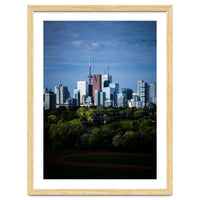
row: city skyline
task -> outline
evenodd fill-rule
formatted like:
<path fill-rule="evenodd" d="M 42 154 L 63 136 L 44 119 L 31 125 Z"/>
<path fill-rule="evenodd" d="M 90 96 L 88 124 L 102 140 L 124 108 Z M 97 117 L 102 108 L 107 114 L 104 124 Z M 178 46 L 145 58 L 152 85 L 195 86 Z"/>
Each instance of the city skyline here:
<path fill-rule="evenodd" d="M 104 74 L 106 68 L 109 67 L 114 83 L 119 83 L 120 87 L 120 93 L 122 88 L 131 88 L 135 92 L 137 92 L 137 80 L 144 80 L 149 83 L 156 82 L 156 22 L 152 21 L 117 21 L 111 22 L 97 21 L 79 22 L 75 21 L 71 22 L 59 21 L 44 21 L 44 87 L 53 89 L 61 79 L 63 85 L 68 87 L 68 88 L 72 97 L 73 92 L 77 85 L 77 81 L 88 81 L 89 67 L 89 55 L 91 58 L 91 74 Z"/>

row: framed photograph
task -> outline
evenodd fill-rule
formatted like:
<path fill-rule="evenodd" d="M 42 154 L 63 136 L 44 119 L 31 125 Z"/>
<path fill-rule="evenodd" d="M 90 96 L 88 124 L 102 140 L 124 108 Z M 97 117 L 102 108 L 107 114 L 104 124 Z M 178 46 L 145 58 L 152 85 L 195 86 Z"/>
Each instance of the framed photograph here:
<path fill-rule="evenodd" d="M 172 166 L 173 162 L 172 153 L 173 96 L 172 73 L 172 38 L 173 34 L 172 19 L 172 5 L 137 6 L 109 5 L 51 6 L 31 5 L 27 7 L 28 13 L 28 107 L 28 195 L 172 195 Z"/>

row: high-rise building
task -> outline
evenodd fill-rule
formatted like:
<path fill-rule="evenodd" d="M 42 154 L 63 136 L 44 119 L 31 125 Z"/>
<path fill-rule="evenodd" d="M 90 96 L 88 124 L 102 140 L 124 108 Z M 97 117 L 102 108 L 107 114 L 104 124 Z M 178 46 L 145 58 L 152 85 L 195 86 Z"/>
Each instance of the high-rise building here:
<path fill-rule="evenodd" d="M 143 80 L 139 80 L 138 83 L 138 94 L 143 104 L 143 107 L 145 107 L 149 100 L 149 87 L 148 83 L 144 82 Z"/>
<path fill-rule="evenodd" d="M 105 106 L 106 94 L 105 92 L 101 91 L 100 94 L 100 106 Z"/>
<path fill-rule="evenodd" d="M 156 96 L 157 98 L 156 91 L 156 82 L 152 82 L 154 83 L 149 84 L 149 102 L 152 103 L 156 104 Z"/>
<path fill-rule="evenodd" d="M 43 88 L 43 101 L 45 101 L 45 92 L 46 94 L 48 92 L 48 88 Z"/>
<path fill-rule="evenodd" d="M 126 105 L 126 99 L 124 95 L 122 94 L 117 94 L 117 106 L 120 107 L 125 107 Z"/>
<path fill-rule="evenodd" d="M 122 88 L 122 93 L 125 97 L 127 101 L 133 98 L 132 97 L 133 90 L 129 88 Z"/>
<path fill-rule="evenodd" d="M 106 75 L 102 75 L 102 80 L 101 87 L 102 91 L 104 87 L 109 87 L 109 84 L 112 83 L 112 76 L 108 74 L 104 74 Z"/>
<path fill-rule="evenodd" d="M 77 81 L 77 88 L 80 92 L 80 101 L 81 99 L 80 103 L 83 104 L 84 103 L 83 96 L 85 96 L 85 100 L 88 95 L 88 82 L 86 81 Z"/>
<path fill-rule="evenodd" d="M 110 99 L 104 101 L 106 102 L 104 103 L 105 105 L 105 107 L 114 106 L 114 101 L 112 100 L 108 100 Z"/>
<path fill-rule="evenodd" d="M 48 88 L 43 88 L 43 94 L 47 93 L 48 92 Z"/>
<path fill-rule="evenodd" d="M 99 90 L 100 92 L 101 88 L 101 74 L 97 74 L 92 76 L 93 80 L 93 97 L 95 103 L 95 90 Z"/>
<path fill-rule="evenodd" d="M 104 87 L 103 90 L 104 93 L 105 91 L 106 95 L 106 100 L 110 100 L 114 101 L 114 93 L 115 89 L 110 87 Z"/>
<path fill-rule="evenodd" d="M 110 87 L 114 89 L 114 98 L 113 96 L 114 101 L 114 105 L 117 106 L 117 94 L 119 94 L 119 84 L 117 83 L 110 83 L 109 86 Z"/>
<path fill-rule="evenodd" d="M 95 99 L 94 103 L 96 106 L 100 106 L 100 91 L 99 90 L 95 90 Z"/>
<path fill-rule="evenodd" d="M 83 106 L 86 102 L 86 95 L 82 95 L 81 99 L 81 103 Z"/>
<path fill-rule="evenodd" d="M 75 107 L 77 106 L 77 99 L 72 98 L 68 98 L 65 103 L 64 105 L 66 108 Z"/>
<path fill-rule="evenodd" d="M 89 58 L 89 69 L 88 82 L 88 96 L 92 97 L 93 96 L 92 93 L 93 92 L 92 89 L 91 79 L 92 79 L 91 71 L 91 67 L 90 56 Z"/>
<path fill-rule="evenodd" d="M 86 103 L 90 105 L 93 105 L 94 104 L 93 97 L 92 96 L 88 96 L 86 100 Z"/>
<path fill-rule="evenodd" d="M 136 102 L 140 101 L 140 97 L 139 96 L 137 93 L 133 93 L 132 96 L 132 100 L 133 98 L 135 102 Z"/>
<path fill-rule="evenodd" d="M 56 104 L 63 104 L 66 102 L 66 98 L 67 100 L 70 96 L 70 94 L 67 87 L 62 85 L 61 82 L 62 81 L 60 81 L 58 86 L 55 86 L 56 102 Z"/>
<path fill-rule="evenodd" d="M 44 95 L 44 109 L 46 110 L 51 109 L 55 109 L 56 101 L 56 97 L 55 93 L 50 90 L 51 91 L 46 91 Z"/>
<path fill-rule="evenodd" d="M 73 98 L 77 100 L 77 105 L 75 106 L 80 106 L 80 90 L 75 89 L 74 91 Z"/>

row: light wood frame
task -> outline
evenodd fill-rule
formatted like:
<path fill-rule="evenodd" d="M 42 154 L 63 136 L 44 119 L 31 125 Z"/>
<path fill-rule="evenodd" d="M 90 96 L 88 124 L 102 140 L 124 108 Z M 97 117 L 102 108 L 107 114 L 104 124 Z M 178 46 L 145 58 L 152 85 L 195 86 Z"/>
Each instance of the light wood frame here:
<path fill-rule="evenodd" d="M 30 5 L 27 7 L 28 15 L 28 51 L 27 55 L 28 57 L 27 62 L 28 66 L 27 75 L 28 80 L 27 81 L 28 85 L 27 96 L 27 107 L 28 111 L 27 116 L 27 127 L 28 135 L 27 139 L 28 155 L 28 160 L 27 164 L 28 170 L 27 189 L 28 195 L 172 195 L 173 189 L 173 173 L 172 169 L 173 165 L 173 135 L 172 137 L 173 131 L 173 70 L 172 66 L 173 52 L 173 18 L 172 20 L 173 12 L 173 7 L 170 5 L 139 5 L 135 6 L 113 5 L 61 5 L 50 6 L 42 5 Z M 33 28 L 34 12 L 69 12 L 80 12 L 78 11 L 87 12 L 144 12 L 166 12 L 167 16 L 167 64 L 166 68 L 167 76 L 167 122 L 167 136 L 166 141 L 167 151 L 167 178 L 166 189 L 34 189 L 34 120 L 34 95 L 33 97 L 34 90 L 33 63 L 34 59 L 33 50 L 34 46 L 33 45 L 34 38 L 33 33 Z"/>

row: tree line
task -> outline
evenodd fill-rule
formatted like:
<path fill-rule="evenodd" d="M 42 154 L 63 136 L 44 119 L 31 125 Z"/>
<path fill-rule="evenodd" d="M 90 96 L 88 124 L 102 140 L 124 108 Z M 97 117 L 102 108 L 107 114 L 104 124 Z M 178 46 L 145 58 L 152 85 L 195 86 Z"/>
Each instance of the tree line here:
<path fill-rule="evenodd" d="M 104 150 L 134 152 L 156 152 L 156 108 L 141 108 L 143 109 L 125 107 L 121 108 L 107 107 L 109 108 L 101 107 L 96 108 L 80 107 L 72 108 L 68 110 L 64 107 L 60 107 L 53 110 L 44 110 L 44 142 L 45 148 L 56 150 L 57 149 L 68 149 L 72 148 L 86 150 Z"/>

